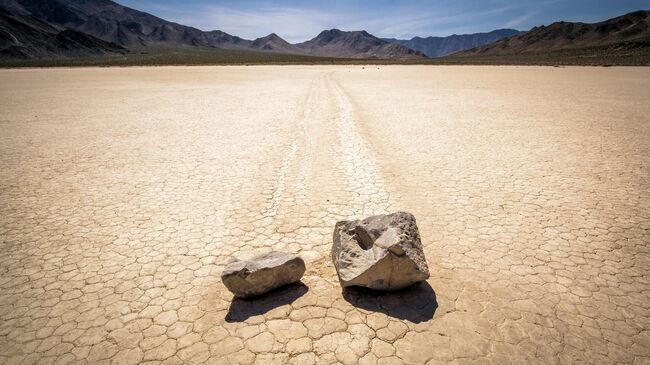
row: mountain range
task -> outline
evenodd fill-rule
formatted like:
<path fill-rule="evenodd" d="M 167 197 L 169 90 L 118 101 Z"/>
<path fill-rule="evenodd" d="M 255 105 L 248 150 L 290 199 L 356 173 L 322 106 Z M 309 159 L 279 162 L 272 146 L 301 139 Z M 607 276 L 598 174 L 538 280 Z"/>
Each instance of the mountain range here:
<path fill-rule="evenodd" d="M 160 45 L 169 49 L 224 49 L 251 54 L 270 53 L 289 55 L 369 59 L 423 60 L 427 57 L 444 57 L 448 59 L 517 55 L 577 49 L 641 49 L 643 55 L 650 54 L 649 11 L 639 11 L 594 24 L 559 22 L 522 32 L 512 29 L 499 29 L 491 32 L 437 37 L 415 37 L 411 39 L 379 38 L 365 31 L 344 31 L 337 29 L 324 30 L 313 39 L 293 45 L 274 33 L 251 41 L 219 30 L 205 31 L 165 20 L 150 14 L 123 6 L 110 0 L 0 0 L 0 60 L 29 59 L 70 59 L 94 56 L 146 53 Z"/>
<path fill-rule="evenodd" d="M 206 31 L 164 20 L 153 15 L 126 7 L 109 0 L 0 0 L 0 6 L 14 22 L 0 24 L 0 37 L 5 40 L 1 45 L 3 58 L 57 57 L 56 49 L 40 52 L 35 51 L 42 45 L 29 38 L 15 36 L 25 33 L 20 29 L 32 29 L 35 21 L 46 24 L 54 31 L 72 30 L 87 35 L 91 43 L 107 42 L 113 46 L 103 44 L 94 52 L 88 50 L 78 55 L 121 53 L 125 50 L 156 45 L 177 46 L 212 47 L 233 50 L 243 50 L 332 57 L 414 59 L 430 56 L 435 57 L 479 45 L 485 44 L 500 37 L 516 34 L 515 30 L 501 30 L 489 33 L 444 37 L 415 38 L 411 40 L 380 39 L 364 31 L 344 31 L 337 29 L 325 30 L 312 39 L 298 44 L 291 44 L 274 33 L 254 40 L 248 40 L 218 30 Z M 57 56 L 68 57 L 77 55 L 62 51 Z"/>
<path fill-rule="evenodd" d="M 330 56 L 352 58 L 421 58 L 425 56 L 419 52 L 402 45 L 388 42 L 372 35 L 365 31 L 359 31 L 347 32 L 336 29 L 322 31 L 317 37 L 310 40 L 296 45 L 300 49 L 309 55 Z"/>
<path fill-rule="evenodd" d="M 336 29 L 324 31 L 312 40 L 293 45 L 273 33 L 251 41 L 218 30 L 204 31 L 164 20 L 155 16 L 126 7 L 109 0 L 0 0 L 0 7 L 4 8 L 6 13 L 21 19 L 34 19 L 60 30 L 70 29 L 122 47 L 133 48 L 164 44 L 165 45 L 211 47 L 227 49 L 336 57 L 359 58 L 423 58 L 424 55 L 407 47 L 380 39 L 364 31 L 347 32 Z M 31 44 L 29 39 L 22 39 L 13 35 L 19 32 L 9 24 L 0 28 L 0 37 L 8 39 L 2 48 L 36 48 L 38 44 Z M 26 55 L 27 53 L 6 52 L 2 55 Z M 23 28 L 31 26 L 29 24 L 20 24 Z"/>
<path fill-rule="evenodd" d="M 513 29 L 499 29 L 485 33 L 478 33 L 458 35 L 455 34 L 447 37 L 415 37 L 408 40 L 403 39 L 383 38 L 388 42 L 400 44 L 424 54 L 428 57 L 442 57 L 456 52 L 481 46 L 522 33 L 523 32 Z"/>
<path fill-rule="evenodd" d="M 509 38 L 505 38 L 483 46 L 455 53 L 453 56 L 459 57 L 476 56 L 503 56 L 508 55 L 585 49 L 600 50 L 650 49 L 650 11 L 637 11 L 596 23 L 576 23 L 560 21 L 544 26 L 535 27 L 528 31 Z"/>

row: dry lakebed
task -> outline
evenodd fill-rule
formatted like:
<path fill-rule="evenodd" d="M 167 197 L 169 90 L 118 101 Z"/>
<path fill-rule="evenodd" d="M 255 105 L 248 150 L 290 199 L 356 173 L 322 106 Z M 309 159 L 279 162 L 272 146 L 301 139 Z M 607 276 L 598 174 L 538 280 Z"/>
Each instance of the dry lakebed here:
<path fill-rule="evenodd" d="M 265 66 L 0 69 L 0 364 L 401 364 L 472 363 L 491 364 L 650 363 L 650 68 L 471 66 Z M 341 288 L 330 255 L 335 222 L 404 210 L 415 215 L 430 276 L 424 281 L 401 291 L 385 292 Z M 234 299 L 219 277 L 231 256 L 243 259 L 277 250 L 300 255 L 307 264 L 302 281 L 250 300 Z"/>

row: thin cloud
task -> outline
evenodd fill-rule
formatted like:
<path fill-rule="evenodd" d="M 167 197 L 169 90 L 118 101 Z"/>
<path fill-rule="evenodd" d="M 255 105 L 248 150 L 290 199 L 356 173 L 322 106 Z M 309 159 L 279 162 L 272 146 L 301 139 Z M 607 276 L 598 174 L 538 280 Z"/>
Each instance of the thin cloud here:
<path fill-rule="evenodd" d="M 373 30 L 371 33 L 384 37 L 390 37 L 409 38 L 415 36 L 421 36 L 440 35 L 445 36 L 453 33 L 472 32 L 472 27 L 475 20 L 488 18 L 496 14 L 500 14 L 516 9 L 516 6 L 511 5 L 482 11 L 466 12 L 460 14 L 454 9 L 448 9 L 444 11 L 432 12 L 421 14 L 414 16 L 409 14 L 380 18 L 377 20 L 363 20 L 359 21 L 358 25 L 365 24 L 370 24 Z M 488 31 L 493 29 L 485 29 Z"/>
<path fill-rule="evenodd" d="M 338 28 L 345 30 L 364 30 L 381 37 L 406 37 L 436 35 L 447 35 L 446 32 L 471 32 L 471 27 L 458 27 L 459 23 L 474 19 L 480 19 L 516 9 L 516 6 L 507 6 L 481 11 L 459 13 L 453 9 L 442 9 L 425 11 L 414 14 L 409 12 L 386 15 L 379 12 L 370 12 L 361 17 L 354 14 L 344 14 L 320 10 L 285 7 L 270 7 L 251 10 L 242 10 L 221 6 L 203 6 L 183 11 L 183 16 L 174 18 L 177 22 L 194 26 L 204 30 L 218 29 L 244 38 L 253 39 L 274 32 L 290 42 L 300 42 L 312 38 L 325 29 Z M 431 34 L 431 29 L 436 29 L 436 34 Z"/>
<path fill-rule="evenodd" d="M 190 24 L 204 30 L 213 30 L 217 29 L 245 38 L 252 39 L 264 36 L 272 32 L 276 33 L 290 42 L 299 42 L 313 37 L 324 29 L 332 27 L 332 23 L 337 25 L 341 18 L 340 14 L 330 13 L 318 10 L 291 8 L 269 8 L 252 11 L 247 11 L 218 6 L 205 6 L 183 14 L 183 16 L 175 19 L 175 21 L 186 24 Z"/>
<path fill-rule="evenodd" d="M 503 25 L 504 28 L 513 28 L 521 25 L 527 22 L 533 18 L 536 14 L 537 13 L 528 13 L 514 18 L 510 20 Z"/>

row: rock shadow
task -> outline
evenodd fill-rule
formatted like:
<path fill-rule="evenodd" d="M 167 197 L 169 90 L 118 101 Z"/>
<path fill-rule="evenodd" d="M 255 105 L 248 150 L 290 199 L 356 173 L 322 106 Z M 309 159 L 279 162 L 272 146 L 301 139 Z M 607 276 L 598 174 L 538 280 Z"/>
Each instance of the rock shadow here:
<path fill-rule="evenodd" d="M 426 282 L 419 282 L 408 288 L 401 290 L 388 292 L 378 291 L 360 287 L 349 287 L 343 289 L 343 296 L 351 305 L 370 311 L 379 312 L 395 318 L 409 321 L 413 323 L 418 323 L 431 320 L 438 306 L 435 292 L 431 286 Z"/>
<path fill-rule="evenodd" d="M 234 298 L 225 317 L 226 322 L 242 322 L 250 317 L 263 314 L 273 309 L 293 302 L 297 299 L 306 294 L 309 290 L 307 286 L 301 282 L 298 282 L 281 287 L 270 292 L 257 297 L 246 299 Z"/>

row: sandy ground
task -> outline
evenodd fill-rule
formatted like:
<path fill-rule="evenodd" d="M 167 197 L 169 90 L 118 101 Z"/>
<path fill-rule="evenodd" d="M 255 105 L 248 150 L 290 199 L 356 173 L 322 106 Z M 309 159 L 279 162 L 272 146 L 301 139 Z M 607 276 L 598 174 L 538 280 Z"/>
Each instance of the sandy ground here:
<path fill-rule="evenodd" d="M 461 363 L 650 363 L 650 68 L 435 67 L 250 67 L 0 70 L 0 364 L 255 363 L 383 364 L 456 362 Z M 404 209 L 416 215 L 432 275 L 427 283 L 402 292 L 379 295 L 341 291 L 329 255 L 333 225 L 337 220 Z M 218 277 L 228 257 L 261 253 L 274 249 L 299 253 L 309 262 L 303 285 L 292 286 L 252 302 L 233 301 Z"/>

